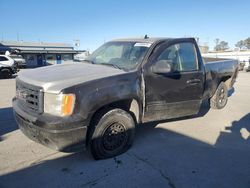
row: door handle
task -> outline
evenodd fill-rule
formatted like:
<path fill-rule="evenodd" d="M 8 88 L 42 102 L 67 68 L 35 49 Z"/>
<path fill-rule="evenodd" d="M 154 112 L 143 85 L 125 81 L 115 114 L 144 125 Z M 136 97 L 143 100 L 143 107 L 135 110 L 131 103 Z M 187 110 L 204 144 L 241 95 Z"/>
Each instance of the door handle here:
<path fill-rule="evenodd" d="M 197 84 L 201 82 L 201 80 L 199 79 L 193 79 L 191 80 L 187 80 L 187 82 L 185 83 L 190 84 Z"/>

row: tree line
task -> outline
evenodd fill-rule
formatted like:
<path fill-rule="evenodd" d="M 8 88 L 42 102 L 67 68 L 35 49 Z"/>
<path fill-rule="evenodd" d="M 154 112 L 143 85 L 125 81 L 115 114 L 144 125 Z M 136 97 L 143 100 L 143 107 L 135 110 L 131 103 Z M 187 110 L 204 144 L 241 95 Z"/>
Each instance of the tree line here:
<path fill-rule="evenodd" d="M 217 38 L 216 40 L 215 38 L 215 45 L 214 50 L 217 51 L 224 51 L 228 49 L 229 49 L 229 47 L 228 42 L 224 41 L 219 41 L 221 40 Z M 246 38 L 248 39 L 238 41 L 238 42 L 234 45 L 240 49 L 250 49 L 250 37 Z"/>
<path fill-rule="evenodd" d="M 246 48 L 246 49 L 250 49 L 250 37 L 246 38 L 248 39 L 238 41 L 235 45 L 237 47 L 241 49 Z"/>

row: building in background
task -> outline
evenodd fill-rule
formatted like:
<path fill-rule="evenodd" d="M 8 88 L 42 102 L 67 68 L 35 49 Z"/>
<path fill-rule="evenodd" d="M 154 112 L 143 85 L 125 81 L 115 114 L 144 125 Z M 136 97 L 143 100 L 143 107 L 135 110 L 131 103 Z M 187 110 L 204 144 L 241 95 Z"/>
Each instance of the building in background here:
<path fill-rule="evenodd" d="M 208 53 L 209 51 L 209 47 L 207 42 L 201 42 L 199 37 L 194 37 L 199 47 L 201 53 Z"/>
<path fill-rule="evenodd" d="M 26 61 L 27 67 L 33 67 L 49 65 L 56 64 L 60 64 L 66 61 L 73 61 L 75 55 L 79 53 L 82 53 L 86 51 L 82 51 L 76 50 L 71 45 L 63 43 L 56 43 L 34 42 L 12 41 L 0 41 L 0 54 L 5 54 L 7 50 L 8 51 L 12 54 L 16 54 L 21 55 Z"/>
<path fill-rule="evenodd" d="M 250 50 L 245 50 L 247 51 L 228 51 L 220 52 L 216 52 L 202 53 L 203 57 L 220 58 L 231 59 L 235 59 L 241 62 L 249 62 L 250 58 Z"/>
<path fill-rule="evenodd" d="M 209 51 L 209 46 L 207 45 L 199 45 L 199 50 L 200 48 L 201 53 L 208 53 Z"/>
<path fill-rule="evenodd" d="M 246 69 L 250 64 L 250 50 L 246 50 L 242 51 L 237 50 L 235 51 L 230 51 L 218 52 L 214 51 L 216 52 L 203 53 L 202 55 L 203 57 L 212 58 L 218 58 L 229 59 L 233 59 L 238 60 L 238 62 L 243 64 L 243 70 L 245 66 Z"/>

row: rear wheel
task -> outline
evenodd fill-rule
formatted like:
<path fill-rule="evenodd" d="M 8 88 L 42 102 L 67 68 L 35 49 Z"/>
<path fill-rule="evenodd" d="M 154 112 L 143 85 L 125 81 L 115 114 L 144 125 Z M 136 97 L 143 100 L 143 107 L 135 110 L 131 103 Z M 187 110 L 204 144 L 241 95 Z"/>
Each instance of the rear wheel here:
<path fill-rule="evenodd" d="M 125 152 L 129 149 L 133 142 L 135 131 L 135 124 L 133 119 L 129 113 L 121 109 L 113 109 L 106 112 L 102 112 L 96 117 L 96 121 L 94 127 L 95 127 L 91 137 L 90 148 L 92 154 L 95 159 L 103 159 L 113 157 Z"/>
<path fill-rule="evenodd" d="M 225 107 L 227 103 L 228 97 L 228 90 L 226 84 L 223 82 L 221 82 L 218 87 L 215 93 L 211 99 L 210 100 L 210 104 L 211 108 L 216 109 L 221 109 Z"/>

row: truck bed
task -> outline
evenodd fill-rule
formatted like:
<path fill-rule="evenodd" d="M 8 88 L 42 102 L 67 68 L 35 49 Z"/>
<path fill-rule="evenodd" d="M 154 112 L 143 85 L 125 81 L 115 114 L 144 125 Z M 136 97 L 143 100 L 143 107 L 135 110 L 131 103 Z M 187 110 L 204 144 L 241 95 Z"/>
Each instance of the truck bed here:
<path fill-rule="evenodd" d="M 205 62 L 205 67 L 210 71 L 216 71 L 220 74 L 224 74 L 222 75 L 226 76 L 225 74 L 229 75 L 227 76 L 232 76 L 232 75 L 235 71 L 235 70 L 238 66 L 238 62 L 237 60 L 229 59 L 210 58 L 204 60 Z"/>
<path fill-rule="evenodd" d="M 236 78 L 238 74 L 238 61 L 236 60 L 230 59 L 210 58 L 203 58 L 206 72 L 206 84 L 205 89 L 204 96 L 209 98 L 213 95 L 217 88 L 220 82 L 226 80 L 230 79 L 230 83 L 228 83 L 228 89 L 230 89 L 235 81 Z"/>
<path fill-rule="evenodd" d="M 222 61 L 233 60 L 231 59 L 219 58 L 207 57 L 203 57 L 203 61 L 204 63 L 208 63 Z"/>

